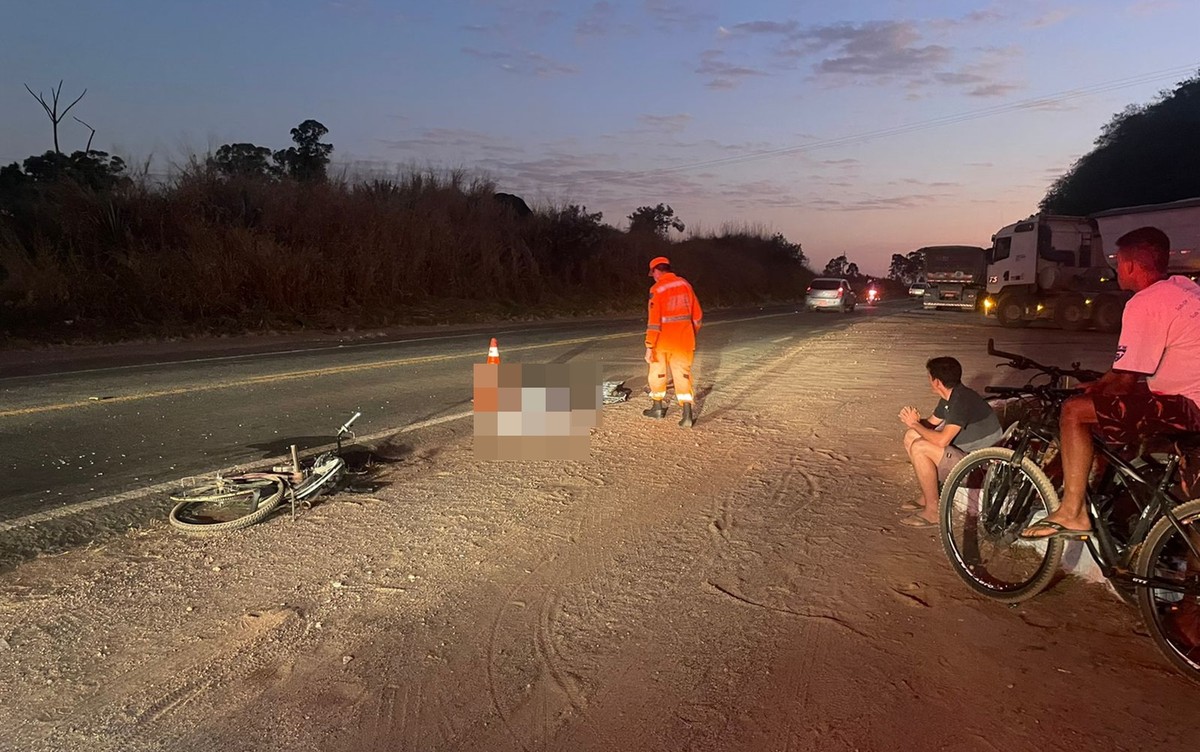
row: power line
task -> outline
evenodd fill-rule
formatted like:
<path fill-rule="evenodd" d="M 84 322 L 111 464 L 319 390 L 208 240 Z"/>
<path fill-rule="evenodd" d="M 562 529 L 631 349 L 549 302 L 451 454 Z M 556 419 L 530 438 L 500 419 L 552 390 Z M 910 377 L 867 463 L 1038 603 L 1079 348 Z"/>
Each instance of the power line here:
<path fill-rule="evenodd" d="M 1106 92 L 1194 72 L 1200 67 L 1200 62 L 1138 75 L 1024 100 L 877 130 L 751 153 L 632 173 L 629 180 L 712 167 L 744 163 L 774 157 L 851 144 L 922 131 L 1025 109 L 1036 109 Z M 602 180 L 598 178 L 580 181 L 585 184 Z"/>

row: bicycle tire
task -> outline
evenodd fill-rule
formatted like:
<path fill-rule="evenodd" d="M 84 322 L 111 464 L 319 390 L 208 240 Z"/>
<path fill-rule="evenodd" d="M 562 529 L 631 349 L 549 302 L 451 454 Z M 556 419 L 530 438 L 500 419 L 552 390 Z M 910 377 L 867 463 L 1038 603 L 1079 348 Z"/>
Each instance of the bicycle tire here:
<path fill-rule="evenodd" d="M 1200 684 L 1200 596 L 1188 596 L 1148 587 L 1138 587 L 1137 599 L 1142 618 L 1156 646 L 1166 659 L 1192 681 Z M 1191 554 L 1181 554 L 1187 545 L 1168 519 L 1161 517 L 1151 529 L 1144 542 L 1135 565 L 1135 574 L 1140 577 L 1178 577 L 1180 563 L 1184 565 L 1183 581 L 1200 582 L 1200 571 L 1188 571 L 1187 561 Z M 1200 532 L 1200 500 L 1193 500 L 1173 508 L 1173 513 L 1185 527 L 1195 525 Z M 1182 625 L 1183 619 L 1196 620 L 1193 626 Z"/>
<path fill-rule="evenodd" d="M 983 531 L 984 540 L 991 538 L 998 550 L 1007 548 L 1015 551 L 1014 558 L 1029 561 L 1030 574 L 1015 582 L 1004 581 L 987 568 L 988 562 L 979 558 L 978 539 L 973 552 L 968 540 L 957 541 L 954 528 L 955 516 L 961 507 L 964 517 L 970 514 L 970 478 L 980 472 L 986 480 L 980 484 L 978 500 L 987 498 L 984 492 L 998 483 L 1000 463 L 1011 463 L 1014 453 L 1010 448 L 990 447 L 971 452 L 952 468 L 944 484 L 939 502 L 939 531 L 944 550 L 953 570 L 972 590 L 991 599 L 1010 604 L 1025 601 L 1041 592 L 1051 583 L 1059 568 L 1065 544 L 1061 539 L 1022 541 L 1018 535 L 1041 511 L 1048 514 L 1058 507 L 1059 499 L 1052 482 L 1031 458 L 1024 456 L 1019 466 L 1015 466 L 1017 490 L 1026 486 L 1039 497 L 1031 500 L 1034 506 L 1022 519 L 1013 519 L 1000 530 Z M 1011 502 L 1007 495 L 998 501 L 1002 506 Z M 959 491 L 967 492 L 966 500 L 960 497 Z M 964 522 L 964 534 L 968 525 Z"/>
<path fill-rule="evenodd" d="M 209 535 L 223 533 L 248 527 L 266 519 L 281 503 L 287 490 L 287 484 L 278 479 L 254 479 L 250 481 L 242 481 L 246 485 L 237 493 L 225 492 L 218 498 L 192 498 L 180 501 L 170 511 L 168 519 L 171 526 L 185 533 L 193 535 Z M 207 504 L 226 506 L 250 494 L 251 511 L 232 519 L 206 523 L 196 507 Z M 263 494 L 261 490 L 270 488 L 269 493 Z M 215 487 L 220 484 L 211 484 L 203 488 Z"/>

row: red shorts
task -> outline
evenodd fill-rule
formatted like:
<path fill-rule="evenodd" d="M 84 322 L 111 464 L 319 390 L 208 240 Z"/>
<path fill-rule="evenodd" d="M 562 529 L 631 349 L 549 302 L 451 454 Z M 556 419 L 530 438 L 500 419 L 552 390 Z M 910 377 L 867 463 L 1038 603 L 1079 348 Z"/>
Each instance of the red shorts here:
<path fill-rule="evenodd" d="M 1118 395 L 1093 395 L 1100 435 L 1108 442 L 1128 445 L 1137 444 L 1145 439 L 1180 433 L 1200 431 L 1200 407 L 1186 397 L 1179 395 L 1164 395 L 1151 392 L 1145 382 L 1138 382 L 1131 392 Z"/>
<path fill-rule="evenodd" d="M 1200 442 L 1193 438 L 1183 441 L 1176 440 L 1179 434 L 1200 431 L 1200 406 L 1182 395 L 1164 395 L 1151 392 L 1145 382 L 1139 382 L 1131 392 L 1119 395 L 1092 395 L 1097 417 L 1097 432 L 1108 443 L 1129 446 L 1130 453 L 1138 455 L 1154 452 L 1170 452 L 1181 456 L 1179 476 L 1184 490 L 1189 494 L 1200 489 Z"/>

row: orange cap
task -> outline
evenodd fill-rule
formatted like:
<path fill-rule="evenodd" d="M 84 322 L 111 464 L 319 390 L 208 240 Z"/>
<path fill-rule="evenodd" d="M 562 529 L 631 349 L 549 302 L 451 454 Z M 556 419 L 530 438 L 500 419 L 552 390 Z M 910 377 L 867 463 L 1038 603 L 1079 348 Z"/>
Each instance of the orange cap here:
<path fill-rule="evenodd" d="M 651 272 L 650 276 L 652 276 L 652 272 L 655 267 L 661 264 L 669 265 L 670 263 L 669 258 L 662 256 L 652 259 L 649 263 L 649 268 Z"/>

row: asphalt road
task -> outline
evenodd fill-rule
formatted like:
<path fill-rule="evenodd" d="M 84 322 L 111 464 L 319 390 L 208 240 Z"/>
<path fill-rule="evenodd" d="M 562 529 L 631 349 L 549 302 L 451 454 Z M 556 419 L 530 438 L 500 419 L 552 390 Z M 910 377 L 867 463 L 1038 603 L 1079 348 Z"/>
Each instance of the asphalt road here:
<path fill-rule="evenodd" d="M 364 414 L 355 427 L 360 438 L 384 437 L 399 429 L 465 419 L 471 411 L 472 363 L 483 362 L 490 333 L 482 329 L 446 335 L 352 345 L 309 345 L 280 352 L 277 345 L 264 340 L 261 352 L 192 357 L 141 350 L 136 363 L 90 367 L 107 361 L 92 357 L 21 366 L 22 375 L 0 377 L 0 462 L 6 481 L 0 508 L 0 525 L 10 530 L 38 515 L 60 515 L 143 489 L 284 455 L 293 442 L 303 450 L 330 443 L 336 428 L 357 410 Z M 632 320 L 497 328 L 504 362 L 555 363 L 584 360 L 600 361 L 605 379 L 644 384 L 640 324 Z M 911 308 L 909 301 L 896 301 L 846 314 L 797 312 L 792 308 L 709 314 L 701 336 L 698 368 L 702 387 L 704 366 L 732 350 L 758 347 L 843 326 L 864 316 L 882 316 Z"/>

